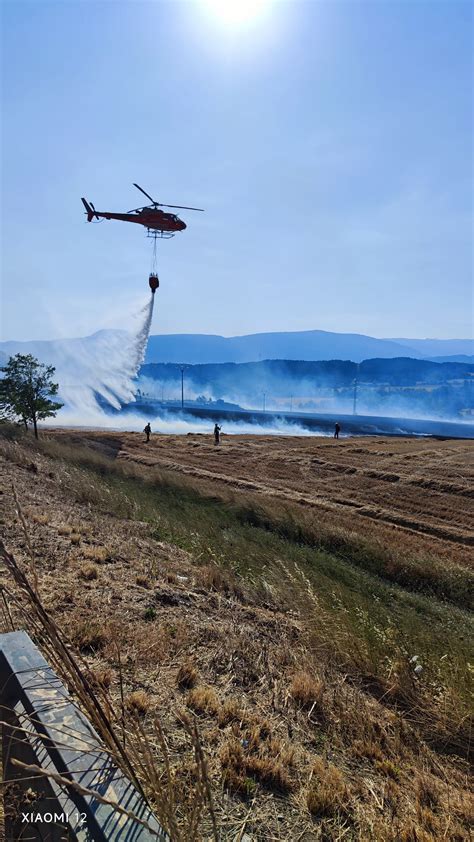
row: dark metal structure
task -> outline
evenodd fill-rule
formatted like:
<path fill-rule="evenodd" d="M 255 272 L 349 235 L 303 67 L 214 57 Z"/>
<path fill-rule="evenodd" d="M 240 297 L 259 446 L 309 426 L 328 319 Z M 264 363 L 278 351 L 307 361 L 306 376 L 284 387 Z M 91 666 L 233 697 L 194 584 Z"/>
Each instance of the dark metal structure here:
<path fill-rule="evenodd" d="M 87 719 L 73 703 L 65 687 L 25 632 L 21 631 L 0 635 L 0 698 L 2 729 L 3 786 L 6 842 L 121 842 L 169 842 L 169 837 L 160 826 L 143 797 L 102 748 L 98 736 Z M 25 765 L 39 767 L 44 773 L 24 769 Z M 120 811 L 110 804 L 100 802 L 99 797 L 119 805 Z M 67 778 L 72 786 L 65 785 L 58 778 Z"/>

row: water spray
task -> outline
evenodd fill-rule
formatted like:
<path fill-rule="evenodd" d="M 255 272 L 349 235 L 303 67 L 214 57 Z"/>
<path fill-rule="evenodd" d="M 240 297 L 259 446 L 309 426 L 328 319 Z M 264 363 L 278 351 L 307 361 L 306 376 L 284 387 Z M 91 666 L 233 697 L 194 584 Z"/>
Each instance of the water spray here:
<path fill-rule="evenodd" d="M 55 366 L 57 378 L 60 385 L 60 396 L 65 405 L 62 416 L 70 412 L 81 416 L 86 424 L 88 418 L 96 418 L 107 406 L 119 411 L 122 406 L 135 400 L 135 383 L 137 374 L 144 359 L 152 321 L 154 306 L 154 295 L 150 294 L 149 299 L 137 314 L 132 312 L 131 321 L 136 322 L 129 332 L 121 331 L 101 331 L 86 340 L 71 340 L 59 348 L 57 354 L 53 350 L 48 361 Z"/>

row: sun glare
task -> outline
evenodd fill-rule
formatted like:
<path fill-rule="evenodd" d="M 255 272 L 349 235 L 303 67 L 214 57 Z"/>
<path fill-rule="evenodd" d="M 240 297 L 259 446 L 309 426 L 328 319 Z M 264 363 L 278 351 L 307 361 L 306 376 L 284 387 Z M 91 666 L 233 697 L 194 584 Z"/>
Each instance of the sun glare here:
<path fill-rule="evenodd" d="M 244 25 L 253 21 L 260 17 L 262 13 L 269 4 L 269 0 L 203 0 L 204 4 L 212 15 L 223 23 L 228 26 L 237 26 Z"/>

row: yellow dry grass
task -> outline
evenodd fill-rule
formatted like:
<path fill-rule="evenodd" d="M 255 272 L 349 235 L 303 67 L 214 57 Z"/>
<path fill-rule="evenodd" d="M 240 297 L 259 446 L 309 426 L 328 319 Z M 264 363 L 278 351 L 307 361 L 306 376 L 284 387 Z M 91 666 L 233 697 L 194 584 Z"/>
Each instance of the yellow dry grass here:
<path fill-rule="evenodd" d="M 74 434 L 68 454 L 35 453 L 36 473 L 27 470 L 33 456 L 17 450 L 4 457 L 7 541 L 29 571 L 23 532 L 9 490 L 12 479 L 27 510 L 34 514 L 39 500 L 50 518 L 46 523 L 27 517 L 40 593 L 45 606 L 88 663 L 92 685 L 108 695 L 120 711 L 123 696 L 126 728 L 147 733 L 159 764 L 164 763 L 153 728 L 155 711 L 161 716 L 169 750 L 179 817 L 185 815 L 196 773 L 186 752 L 185 715 L 197 718 L 219 825 L 261 839 L 342 838 L 388 842 L 468 838 L 469 808 L 467 769 L 462 754 L 446 754 L 444 748 L 452 737 L 431 714 L 451 710 L 448 696 L 441 697 L 439 706 L 424 710 L 430 665 L 426 663 L 423 679 L 415 679 L 407 657 L 383 665 L 387 673 L 378 673 L 368 643 L 352 638 L 343 623 L 349 609 L 335 586 L 331 612 L 323 601 L 322 582 L 301 564 L 268 555 L 263 568 L 244 566 L 238 534 L 219 524 L 215 543 L 200 536 L 196 524 L 172 531 L 162 515 L 143 516 L 142 497 L 132 498 L 133 484 L 147 480 L 159 484 L 157 470 L 175 461 L 184 492 L 198 488 L 228 501 L 242 479 L 245 506 L 265 497 L 267 516 L 282 517 L 282 498 L 272 493 L 284 489 L 295 524 L 307 527 L 321 509 L 325 527 L 379 542 L 394 537 L 401 555 L 437 548 L 445 559 L 449 528 L 462 529 L 449 506 L 433 502 L 439 492 L 411 482 L 421 474 L 415 463 L 429 465 L 429 482 L 447 482 L 465 456 L 456 442 L 429 443 L 436 459 L 425 442 L 355 442 L 338 450 L 329 450 L 329 443 L 237 439 L 235 457 L 223 450 L 222 465 L 210 447 L 203 467 L 191 453 L 192 438 L 156 438 L 146 458 L 151 464 L 134 464 L 143 455 L 131 434 Z M 360 504 L 371 479 L 374 496 L 385 485 L 391 496 L 391 512 L 402 512 L 406 487 L 426 495 L 425 508 L 415 511 L 416 518 L 446 530 L 445 537 L 422 533 L 356 512 L 351 518 L 340 500 L 336 509 L 322 505 L 329 486 L 324 477 L 358 477 Z M 113 451 L 130 474 L 125 494 L 117 481 L 105 486 L 98 473 L 86 471 L 77 458 L 77 444 L 88 439 Z M 397 631 L 373 623 L 373 615 L 360 609 L 360 629 L 373 628 L 373 646 Z M 306 472 L 311 459 L 324 459 L 334 467 L 321 466 L 320 483 Z M 246 486 L 258 457 L 262 467 L 255 490 Z M 211 838 L 211 821 L 206 815 L 198 838 Z M 399 475 L 399 481 L 367 476 L 367 471 Z M 218 553 L 219 541 L 231 560 L 227 567 Z M 82 574 L 89 568 L 100 571 L 99 581 Z M 55 447 L 67 442 L 62 432 L 51 442 Z M 294 498 L 296 490 L 312 501 L 307 505 Z M 100 469 L 105 472 L 107 457 L 97 452 Z M 14 622 L 24 622 L 12 601 Z M 334 469 L 335 464 L 356 470 L 347 474 Z M 373 611 L 381 598 L 374 590 Z M 281 539 L 294 546 L 287 534 Z"/>

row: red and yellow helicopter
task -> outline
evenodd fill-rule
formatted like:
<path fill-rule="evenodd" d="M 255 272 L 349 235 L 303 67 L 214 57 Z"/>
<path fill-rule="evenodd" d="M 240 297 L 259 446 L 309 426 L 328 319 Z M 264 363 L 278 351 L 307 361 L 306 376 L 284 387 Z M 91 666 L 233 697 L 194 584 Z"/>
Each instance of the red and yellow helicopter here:
<path fill-rule="evenodd" d="M 110 220 L 110 219 L 141 224 L 147 228 L 147 235 L 155 239 L 154 250 L 154 258 L 156 262 L 156 238 L 172 238 L 176 232 L 185 230 L 187 226 L 177 215 L 160 210 L 161 207 L 199 211 L 203 212 L 203 209 L 186 206 L 174 206 L 157 202 L 144 190 L 138 184 L 134 183 L 135 187 L 145 195 L 151 201 L 150 205 L 131 210 L 125 213 L 103 212 L 97 211 L 92 203 L 83 198 L 81 200 L 85 208 L 88 222 L 101 218 Z M 153 295 L 159 285 L 158 277 L 155 270 L 150 275 L 149 282 Z"/>

